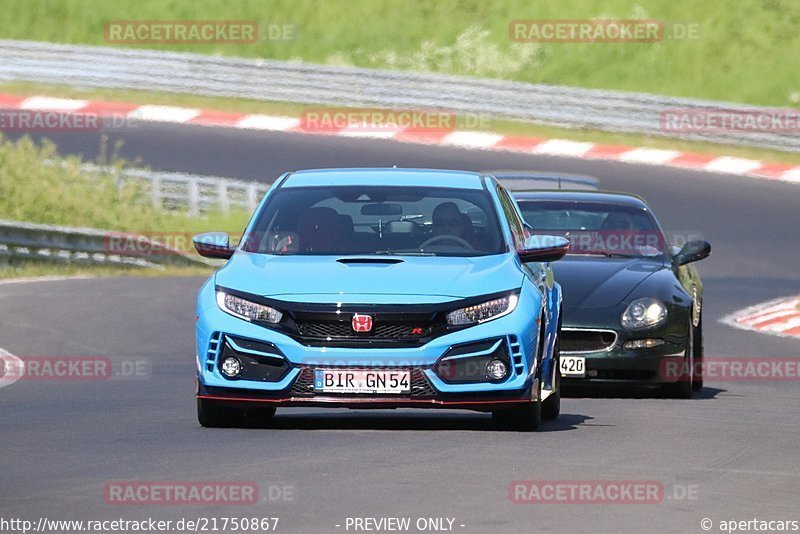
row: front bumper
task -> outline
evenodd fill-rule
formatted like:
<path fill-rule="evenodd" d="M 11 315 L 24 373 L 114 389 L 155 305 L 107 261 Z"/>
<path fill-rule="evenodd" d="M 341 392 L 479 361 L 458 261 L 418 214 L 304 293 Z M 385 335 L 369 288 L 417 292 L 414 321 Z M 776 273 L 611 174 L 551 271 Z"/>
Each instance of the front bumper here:
<path fill-rule="evenodd" d="M 384 348 L 356 348 L 307 346 L 282 333 L 233 317 L 213 305 L 198 309 L 197 334 L 197 348 L 198 398 L 229 404 L 248 405 L 345 407 L 358 408 L 456 408 L 487 411 L 506 406 L 530 402 L 538 388 L 533 387 L 537 369 L 536 359 L 538 336 L 537 312 L 542 302 L 533 291 L 523 289 L 516 310 L 510 314 L 492 321 L 437 337 L 418 347 Z M 503 380 L 460 383 L 445 380 L 437 374 L 436 364 L 453 346 L 500 339 L 507 353 L 510 366 L 508 374 Z M 313 388 L 313 371 L 318 368 L 396 370 L 410 370 L 414 387 L 409 394 L 317 394 Z M 228 379 L 219 370 L 219 358 L 226 337 L 241 338 L 271 345 L 286 362 L 287 368 L 272 380 Z"/>
<path fill-rule="evenodd" d="M 344 395 L 340 394 L 296 395 L 291 392 L 269 392 L 207 386 L 198 382 L 197 398 L 212 400 L 224 405 L 243 407 L 250 407 L 262 405 L 278 407 L 290 407 L 294 406 L 354 408 L 360 409 L 433 408 L 463 409 L 478 411 L 490 411 L 500 408 L 506 408 L 527 403 L 536 398 L 530 394 L 538 389 L 531 387 L 521 391 L 503 391 L 491 393 L 455 394 L 436 393 L 430 396 L 420 397 L 392 395 Z"/>
<path fill-rule="evenodd" d="M 649 384 L 674 383 L 680 378 L 673 371 L 685 362 L 687 343 L 685 337 L 670 336 L 663 338 L 664 344 L 656 347 L 636 349 L 627 349 L 623 346 L 626 341 L 633 339 L 640 339 L 645 336 L 633 336 L 620 332 L 614 345 L 608 350 L 593 352 L 562 353 L 562 356 L 580 356 L 585 358 L 586 376 L 581 378 L 571 377 L 562 377 L 564 384 L 585 383 Z"/>

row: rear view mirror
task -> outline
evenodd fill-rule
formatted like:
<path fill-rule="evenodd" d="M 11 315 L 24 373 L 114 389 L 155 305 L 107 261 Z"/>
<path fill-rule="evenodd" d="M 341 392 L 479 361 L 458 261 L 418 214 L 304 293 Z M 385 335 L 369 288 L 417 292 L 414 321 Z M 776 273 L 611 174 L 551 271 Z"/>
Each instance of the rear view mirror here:
<path fill-rule="evenodd" d="M 193 239 L 193 243 L 198 253 L 204 257 L 222 259 L 229 259 L 233 254 L 236 248 L 230 246 L 228 233 L 223 232 L 209 232 L 196 235 Z"/>
<path fill-rule="evenodd" d="M 402 214 L 402 207 L 400 204 L 388 203 L 373 203 L 369 204 L 366 204 L 361 207 L 361 214 L 369 216 L 397 216 Z"/>
<path fill-rule="evenodd" d="M 679 266 L 701 260 L 709 256 L 711 252 L 711 246 L 708 242 L 700 240 L 687 242 L 673 258 L 674 265 Z"/>
<path fill-rule="evenodd" d="M 561 236 L 545 235 L 536 235 L 526 238 L 523 249 L 518 251 L 520 259 L 523 263 L 534 262 L 547 262 L 556 261 L 562 258 L 569 250 L 569 240 Z"/>

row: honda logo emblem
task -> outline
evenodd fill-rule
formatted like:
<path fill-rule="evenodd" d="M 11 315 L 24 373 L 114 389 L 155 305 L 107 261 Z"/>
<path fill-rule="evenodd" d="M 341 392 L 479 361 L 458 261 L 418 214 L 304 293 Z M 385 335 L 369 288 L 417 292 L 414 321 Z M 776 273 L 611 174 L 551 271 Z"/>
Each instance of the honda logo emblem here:
<path fill-rule="evenodd" d="M 370 332 L 373 327 L 373 321 L 372 317 L 368 315 L 354 314 L 352 321 L 352 329 L 356 332 Z"/>

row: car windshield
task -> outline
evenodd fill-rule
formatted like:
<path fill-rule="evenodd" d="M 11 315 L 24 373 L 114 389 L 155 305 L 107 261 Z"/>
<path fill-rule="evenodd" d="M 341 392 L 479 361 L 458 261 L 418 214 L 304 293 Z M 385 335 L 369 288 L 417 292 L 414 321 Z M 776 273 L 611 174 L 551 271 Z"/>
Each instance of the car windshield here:
<path fill-rule="evenodd" d="M 643 256 L 652 257 L 664 255 L 666 247 L 664 235 L 651 215 L 647 210 L 640 207 L 598 202 L 539 200 L 522 199 L 518 201 L 523 216 L 532 229 L 534 234 L 549 234 L 562 235 L 570 240 L 570 254 L 618 256 Z"/>
<path fill-rule="evenodd" d="M 258 253 L 284 255 L 369 255 L 378 254 L 456 256 L 476 256 L 502 253 L 504 242 L 497 217 L 488 192 L 481 190 L 441 188 L 354 186 L 332 187 L 303 187 L 279 189 L 269 199 L 259 214 L 243 245 L 244 250 Z"/>

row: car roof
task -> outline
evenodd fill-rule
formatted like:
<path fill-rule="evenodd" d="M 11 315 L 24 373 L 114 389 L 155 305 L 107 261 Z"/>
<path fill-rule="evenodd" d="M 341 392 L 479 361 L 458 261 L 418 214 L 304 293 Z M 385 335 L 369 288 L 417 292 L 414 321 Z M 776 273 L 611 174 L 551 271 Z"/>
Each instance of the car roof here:
<path fill-rule="evenodd" d="M 347 186 L 395 186 L 430 187 L 472 189 L 484 189 L 483 178 L 479 173 L 466 171 L 426 169 L 390 168 L 339 168 L 337 169 L 327 169 L 305 170 L 293 172 L 286 176 L 280 185 L 281 188 L 294 187 Z"/>
<path fill-rule="evenodd" d="M 586 175 L 539 171 L 494 170 L 485 172 L 484 174 L 493 176 L 505 187 L 510 191 L 527 190 L 560 190 L 564 189 L 575 190 L 599 190 L 599 181 L 594 177 Z"/>
<path fill-rule="evenodd" d="M 605 191 L 563 190 L 549 190 L 545 191 L 518 191 L 512 192 L 513 197 L 519 202 L 523 202 L 530 200 L 551 200 L 562 201 L 595 202 L 622 205 L 647 209 L 648 207 L 645 201 L 640 197 L 634 194 Z"/>

